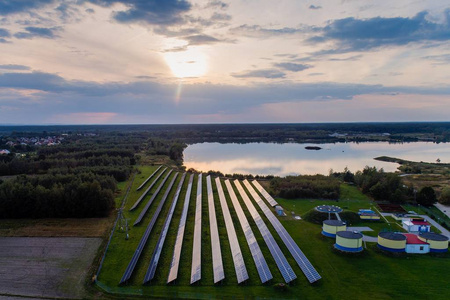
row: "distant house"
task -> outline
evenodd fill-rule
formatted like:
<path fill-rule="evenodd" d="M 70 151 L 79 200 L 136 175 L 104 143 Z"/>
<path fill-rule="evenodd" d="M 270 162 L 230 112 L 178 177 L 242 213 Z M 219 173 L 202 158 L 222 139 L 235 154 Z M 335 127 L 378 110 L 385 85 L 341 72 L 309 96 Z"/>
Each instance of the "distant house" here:
<path fill-rule="evenodd" d="M 372 210 L 368 209 L 360 209 L 358 213 L 358 214 L 362 220 L 380 220 L 380 216 Z"/>
<path fill-rule="evenodd" d="M 402 227 L 409 232 L 430 232 L 431 228 L 431 224 L 428 223 L 428 222 L 421 218 L 412 218 L 410 219 L 403 219 L 402 223 Z"/>
<path fill-rule="evenodd" d="M 10 151 L 6 149 L 0 149 L 0 155 L 5 155 L 10 154 Z"/>

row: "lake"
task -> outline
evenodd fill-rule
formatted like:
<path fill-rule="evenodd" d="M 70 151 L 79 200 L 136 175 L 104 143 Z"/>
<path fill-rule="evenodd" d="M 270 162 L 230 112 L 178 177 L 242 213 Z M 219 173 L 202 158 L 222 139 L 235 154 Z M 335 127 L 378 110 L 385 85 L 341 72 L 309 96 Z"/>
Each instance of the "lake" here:
<path fill-rule="evenodd" d="M 330 169 L 341 172 L 346 166 L 353 172 L 361 170 L 366 166 L 375 166 L 389 172 L 396 171 L 399 164 L 377 161 L 372 158 L 383 156 L 389 156 L 414 161 L 435 162 L 439 157 L 442 163 L 450 163 L 450 143 L 443 143 L 437 144 L 429 142 L 402 143 L 390 144 L 386 142 L 364 142 L 362 143 L 331 143 L 318 145 L 290 143 L 281 144 L 269 143 L 226 144 L 214 143 L 202 143 L 190 145 L 184 150 L 184 164 L 187 169 L 192 168 L 205 172 L 211 170 L 219 171 L 225 174 L 230 174 L 234 173 L 260 175 L 276 175 L 280 176 L 304 174 L 328 174 Z M 304 146 L 320 146 L 322 150 L 306 150 Z"/>

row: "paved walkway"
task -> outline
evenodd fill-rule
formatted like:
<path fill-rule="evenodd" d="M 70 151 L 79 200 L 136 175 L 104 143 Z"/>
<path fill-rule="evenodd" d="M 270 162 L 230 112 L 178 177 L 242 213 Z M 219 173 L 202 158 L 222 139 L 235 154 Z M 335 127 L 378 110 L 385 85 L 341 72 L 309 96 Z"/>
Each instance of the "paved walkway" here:
<path fill-rule="evenodd" d="M 363 241 L 368 242 L 373 242 L 377 243 L 378 242 L 378 238 L 376 237 L 366 236 L 368 235 L 363 235 Z"/>
<path fill-rule="evenodd" d="M 337 220 L 342 221 L 339 215 L 339 213 L 335 213 Z"/>
<path fill-rule="evenodd" d="M 446 206 L 442 204 L 438 203 L 437 203 L 433 205 L 445 214 L 450 218 L 450 206 Z"/>
<path fill-rule="evenodd" d="M 361 232 L 366 231 L 374 231 L 369 227 L 347 227 L 347 231 L 357 231 Z"/>

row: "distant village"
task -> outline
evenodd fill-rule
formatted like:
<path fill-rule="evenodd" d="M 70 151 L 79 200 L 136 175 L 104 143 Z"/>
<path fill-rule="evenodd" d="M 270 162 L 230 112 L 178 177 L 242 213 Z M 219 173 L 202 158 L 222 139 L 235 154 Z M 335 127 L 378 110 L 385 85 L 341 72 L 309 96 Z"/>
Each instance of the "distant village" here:
<path fill-rule="evenodd" d="M 52 146 L 59 145 L 70 135 L 65 133 L 65 134 L 50 136 L 40 137 L 36 136 L 32 137 L 17 137 L 13 138 L 9 137 L 7 142 L 4 144 L 4 139 L 0 145 L 0 155 L 7 155 L 11 153 L 11 149 L 17 146 Z M 93 133 L 77 133 L 76 136 L 96 136 L 99 134 Z M 6 149 L 2 149 L 3 146 Z"/>

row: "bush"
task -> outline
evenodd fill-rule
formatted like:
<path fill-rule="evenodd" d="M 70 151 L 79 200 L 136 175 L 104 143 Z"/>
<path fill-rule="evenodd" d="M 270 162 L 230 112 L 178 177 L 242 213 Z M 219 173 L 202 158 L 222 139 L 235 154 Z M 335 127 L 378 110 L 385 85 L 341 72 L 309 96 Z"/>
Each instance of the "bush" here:
<path fill-rule="evenodd" d="M 440 196 L 439 201 L 441 204 L 450 205 L 450 189 L 449 187 L 445 187 L 442 191 Z"/>
<path fill-rule="evenodd" d="M 433 204 L 437 202 L 437 200 L 435 192 L 433 188 L 428 186 L 422 188 L 417 195 L 417 203 L 424 206 L 428 207 L 433 205 Z"/>

